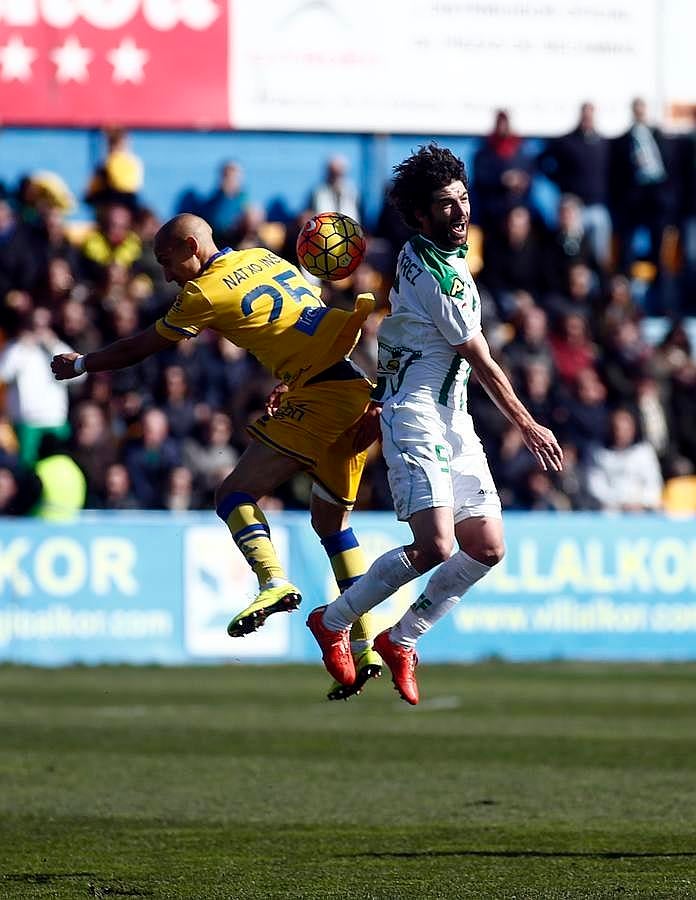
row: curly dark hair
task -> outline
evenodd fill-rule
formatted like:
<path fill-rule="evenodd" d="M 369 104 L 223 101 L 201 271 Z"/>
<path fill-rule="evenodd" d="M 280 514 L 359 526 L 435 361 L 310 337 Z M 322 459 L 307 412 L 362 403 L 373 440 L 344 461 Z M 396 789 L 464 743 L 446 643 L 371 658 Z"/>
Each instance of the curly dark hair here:
<path fill-rule="evenodd" d="M 454 181 L 461 180 L 468 189 L 468 180 L 464 163 L 447 148 L 443 148 L 434 143 L 419 147 L 418 151 L 394 167 L 394 179 L 388 191 L 388 199 L 398 210 L 407 224 L 417 229 L 419 224 L 414 212 L 428 209 L 433 192 L 448 185 Z"/>

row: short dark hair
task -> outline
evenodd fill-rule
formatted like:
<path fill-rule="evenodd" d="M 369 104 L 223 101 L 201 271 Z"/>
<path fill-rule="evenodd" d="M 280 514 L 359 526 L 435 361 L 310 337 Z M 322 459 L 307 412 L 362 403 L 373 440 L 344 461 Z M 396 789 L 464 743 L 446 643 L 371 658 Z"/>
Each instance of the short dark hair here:
<path fill-rule="evenodd" d="M 440 147 L 435 142 L 420 147 L 418 151 L 394 167 L 394 178 L 388 193 L 389 200 L 398 210 L 407 224 L 417 229 L 419 222 L 415 215 L 415 211 L 425 211 L 430 205 L 432 193 L 458 180 L 462 181 L 468 190 L 468 180 L 464 163 L 448 149 Z"/>

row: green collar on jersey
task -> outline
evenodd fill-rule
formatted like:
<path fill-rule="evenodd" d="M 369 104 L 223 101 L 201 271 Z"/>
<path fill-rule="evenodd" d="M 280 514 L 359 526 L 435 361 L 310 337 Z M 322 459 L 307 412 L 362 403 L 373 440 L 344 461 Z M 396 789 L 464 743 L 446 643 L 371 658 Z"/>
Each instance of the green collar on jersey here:
<path fill-rule="evenodd" d="M 464 259 L 468 248 L 466 244 L 452 251 L 446 251 L 439 248 L 431 241 L 418 233 L 410 241 L 412 247 L 424 265 L 437 281 L 443 293 L 453 297 L 463 296 L 465 289 L 465 285 L 459 272 L 455 269 L 453 264 L 455 259 Z"/>

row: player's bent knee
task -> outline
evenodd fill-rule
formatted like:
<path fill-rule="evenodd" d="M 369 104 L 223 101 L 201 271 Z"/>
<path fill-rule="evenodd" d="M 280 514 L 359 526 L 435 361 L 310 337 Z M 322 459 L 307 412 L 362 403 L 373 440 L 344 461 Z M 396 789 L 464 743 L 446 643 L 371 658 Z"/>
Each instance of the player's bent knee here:
<path fill-rule="evenodd" d="M 428 568 L 432 568 L 440 564 L 450 558 L 453 547 L 453 539 L 436 536 L 434 535 L 432 539 L 417 546 L 418 555 L 424 563 L 427 563 Z"/>
<path fill-rule="evenodd" d="M 501 562 L 505 554 L 505 546 L 502 542 L 488 545 L 481 548 L 480 554 L 477 558 L 481 562 L 488 567 L 492 567 Z"/>

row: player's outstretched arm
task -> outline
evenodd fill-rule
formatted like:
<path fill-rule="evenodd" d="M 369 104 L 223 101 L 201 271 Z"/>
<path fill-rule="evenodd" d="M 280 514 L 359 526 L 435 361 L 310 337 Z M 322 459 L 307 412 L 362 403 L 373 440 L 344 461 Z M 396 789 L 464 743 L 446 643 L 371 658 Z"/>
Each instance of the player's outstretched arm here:
<path fill-rule="evenodd" d="M 76 353 L 65 353 L 54 356 L 51 363 L 51 368 L 57 380 L 71 379 L 84 371 L 91 372 L 107 371 L 124 368 L 135 364 L 165 348 L 171 346 L 172 342 L 158 333 L 154 325 L 129 337 L 121 339 L 101 349 L 82 356 Z"/>
<path fill-rule="evenodd" d="M 534 420 L 530 413 L 518 398 L 507 376 L 491 355 L 489 346 L 483 334 L 479 333 L 469 341 L 456 347 L 457 352 L 469 362 L 477 378 L 488 394 L 508 419 L 519 428 L 526 445 L 535 457 L 543 470 L 551 469 L 557 471 L 562 470 L 563 456 L 562 451 L 552 431 Z"/>

